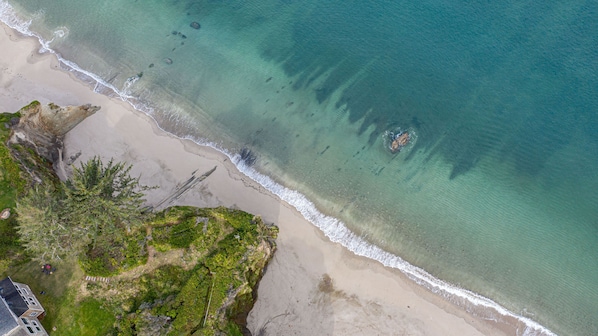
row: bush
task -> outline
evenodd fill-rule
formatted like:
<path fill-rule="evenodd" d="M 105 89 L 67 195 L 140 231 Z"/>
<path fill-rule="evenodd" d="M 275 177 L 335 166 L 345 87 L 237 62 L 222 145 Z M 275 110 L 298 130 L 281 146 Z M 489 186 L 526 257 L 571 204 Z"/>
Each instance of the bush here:
<path fill-rule="evenodd" d="M 147 261 L 147 255 L 145 247 L 145 236 L 143 230 L 139 230 L 134 233 L 122 236 L 113 236 L 98 242 L 95 246 L 90 245 L 86 253 L 79 258 L 82 269 L 89 275 L 96 276 L 110 276 L 143 264 Z"/>

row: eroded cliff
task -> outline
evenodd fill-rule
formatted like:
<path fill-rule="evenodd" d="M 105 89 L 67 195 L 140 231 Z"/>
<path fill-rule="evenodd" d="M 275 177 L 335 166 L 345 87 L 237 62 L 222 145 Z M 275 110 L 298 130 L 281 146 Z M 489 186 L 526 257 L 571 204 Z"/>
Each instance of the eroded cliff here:
<path fill-rule="evenodd" d="M 19 112 L 21 118 L 12 122 L 13 126 L 13 132 L 9 142 L 21 144 L 34 149 L 37 154 L 54 163 L 61 160 L 60 156 L 62 151 L 64 135 L 86 118 L 98 111 L 100 107 L 89 104 L 78 106 L 68 106 L 62 107 L 52 103 L 45 105 L 35 101 L 30 104 L 22 108 Z"/>

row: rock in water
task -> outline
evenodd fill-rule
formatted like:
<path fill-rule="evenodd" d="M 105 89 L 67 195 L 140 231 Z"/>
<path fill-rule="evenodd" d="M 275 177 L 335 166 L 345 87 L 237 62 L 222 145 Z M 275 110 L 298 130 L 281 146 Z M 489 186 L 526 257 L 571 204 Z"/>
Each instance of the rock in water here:
<path fill-rule="evenodd" d="M 88 104 L 79 106 L 71 106 L 61 107 L 52 103 L 47 105 L 43 105 L 36 101 L 19 110 L 21 117 L 17 125 L 13 126 L 13 133 L 9 142 L 22 144 L 26 146 L 31 147 L 41 156 L 53 162 L 59 161 L 62 149 L 64 136 L 84 119 L 98 111 L 100 107 Z"/>
<path fill-rule="evenodd" d="M 201 26 L 200 25 L 198 22 L 193 22 L 190 24 L 190 28 L 191 27 L 195 29 L 200 29 Z"/>
<path fill-rule="evenodd" d="M 410 136 L 408 132 L 406 131 L 393 136 L 393 140 L 390 148 L 392 153 L 398 153 L 402 148 L 408 144 L 410 140 Z"/>
<path fill-rule="evenodd" d="M 255 163 L 256 159 L 256 155 L 249 149 L 247 147 L 243 147 L 239 153 L 242 161 L 244 161 L 247 166 L 251 166 Z"/>

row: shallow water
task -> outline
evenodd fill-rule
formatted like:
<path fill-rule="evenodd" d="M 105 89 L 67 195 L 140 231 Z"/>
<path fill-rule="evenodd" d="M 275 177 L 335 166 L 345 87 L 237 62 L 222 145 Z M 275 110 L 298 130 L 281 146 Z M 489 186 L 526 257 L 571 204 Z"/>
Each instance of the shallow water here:
<path fill-rule="evenodd" d="M 328 235 L 355 251 L 415 274 L 418 281 L 429 276 L 362 242 L 368 241 L 426 270 L 429 274 L 492 299 L 522 318 L 529 318 L 560 334 L 598 335 L 598 181 L 598 95 L 594 94 L 598 83 L 597 4 L 582 1 L 566 2 L 479 4 L 457 1 L 380 1 L 375 4 L 355 1 L 200 1 L 90 2 L 9 0 L 24 21 L 32 20 L 27 29 L 38 33 L 61 57 L 100 77 L 157 120 L 163 129 L 235 153 L 245 145 L 257 154 L 256 170 L 241 168 L 300 209 Z M 383 146 L 383 133 L 398 128 L 409 129 L 415 137 L 410 145 L 395 156 Z M 442 294 L 457 302 L 462 292 L 453 288 Z M 432 279 L 425 285 L 433 289 L 447 285 Z M 340 219 L 355 235 L 348 234 L 334 218 Z M 189 26 L 194 20 L 202 25 L 198 31 Z"/>

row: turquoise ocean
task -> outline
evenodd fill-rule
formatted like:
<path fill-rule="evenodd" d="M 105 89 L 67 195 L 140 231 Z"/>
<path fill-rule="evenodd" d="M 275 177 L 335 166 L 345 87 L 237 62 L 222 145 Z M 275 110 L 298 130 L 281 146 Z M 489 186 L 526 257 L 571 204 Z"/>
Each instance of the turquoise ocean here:
<path fill-rule="evenodd" d="M 449 0 L 395 1 L 311 0 L 132 0 L 80 1 L 0 0 L 0 19 L 21 32 L 41 39 L 43 52 L 57 53 L 63 67 L 91 84 L 97 92 L 121 98 L 152 117 L 166 131 L 227 152 L 243 172 L 290 203 L 334 241 L 357 253 L 402 270 L 414 281 L 483 318 L 512 323 L 518 335 L 598 335 L 598 3 L 593 1 L 514 1 L 498 2 Z M 385 133 L 408 129 L 413 136 L 410 145 L 394 155 L 385 146 Z M 244 146 L 255 154 L 256 162 L 251 167 L 237 155 Z"/>

